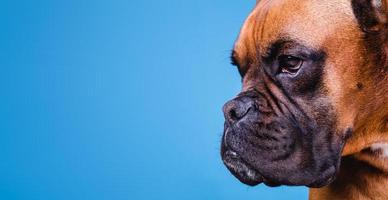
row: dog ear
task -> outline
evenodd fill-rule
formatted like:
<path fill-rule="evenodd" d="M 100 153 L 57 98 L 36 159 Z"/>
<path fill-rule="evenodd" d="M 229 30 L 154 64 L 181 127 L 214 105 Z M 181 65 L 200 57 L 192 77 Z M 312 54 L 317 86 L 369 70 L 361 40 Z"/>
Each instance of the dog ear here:
<path fill-rule="evenodd" d="M 353 11 L 356 17 L 361 28 L 364 32 L 371 33 L 375 32 L 386 31 L 387 27 L 388 19 L 388 0 L 352 0 L 352 5 Z"/>
<path fill-rule="evenodd" d="M 383 71 L 388 70 L 388 0 L 352 0 L 352 5 L 353 11 L 361 29 L 365 33 L 364 37 L 366 46 L 370 53 L 374 54 L 374 63 L 379 66 L 383 67 Z M 376 70 L 380 70 L 378 67 Z"/>

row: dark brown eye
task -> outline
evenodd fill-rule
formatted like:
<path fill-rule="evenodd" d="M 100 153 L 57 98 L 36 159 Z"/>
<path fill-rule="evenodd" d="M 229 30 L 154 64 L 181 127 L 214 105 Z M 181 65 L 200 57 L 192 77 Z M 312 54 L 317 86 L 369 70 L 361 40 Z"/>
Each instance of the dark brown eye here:
<path fill-rule="evenodd" d="M 279 72 L 281 73 L 296 74 L 299 70 L 303 64 L 303 60 L 299 58 L 292 56 L 287 55 L 283 55 L 278 58 L 279 66 Z"/>

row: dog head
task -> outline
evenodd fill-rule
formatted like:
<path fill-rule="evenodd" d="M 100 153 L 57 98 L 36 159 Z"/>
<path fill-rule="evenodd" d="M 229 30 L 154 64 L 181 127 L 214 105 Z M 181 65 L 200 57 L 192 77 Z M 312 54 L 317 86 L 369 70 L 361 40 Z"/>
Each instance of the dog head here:
<path fill-rule="evenodd" d="M 342 152 L 346 141 L 352 134 L 358 123 L 368 116 L 369 110 L 363 110 L 370 100 L 386 94 L 379 94 L 372 86 L 385 79 L 386 68 L 387 34 L 386 1 L 349 0 L 303 0 L 299 1 L 287 0 L 261 0 L 255 7 L 245 22 L 233 49 L 232 60 L 237 67 L 242 77 L 243 88 L 241 93 L 235 98 L 224 105 L 225 126 L 221 149 L 221 156 L 228 169 L 241 181 L 249 185 L 255 185 L 263 182 L 269 186 L 286 185 L 305 185 L 311 187 L 320 187 L 332 182 L 339 168 Z"/>

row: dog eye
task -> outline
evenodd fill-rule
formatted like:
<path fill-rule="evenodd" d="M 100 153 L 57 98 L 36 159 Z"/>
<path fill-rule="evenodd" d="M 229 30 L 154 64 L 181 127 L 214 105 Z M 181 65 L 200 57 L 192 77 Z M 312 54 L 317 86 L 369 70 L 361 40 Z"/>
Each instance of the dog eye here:
<path fill-rule="evenodd" d="M 293 75 L 297 73 L 303 64 L 303 60 L 299 58 L 293 56 L 287 55 L 283 55 L 278 58 L 279 68 L 279 72 L 282 73 L 286 73 L 291 74 Z"/>

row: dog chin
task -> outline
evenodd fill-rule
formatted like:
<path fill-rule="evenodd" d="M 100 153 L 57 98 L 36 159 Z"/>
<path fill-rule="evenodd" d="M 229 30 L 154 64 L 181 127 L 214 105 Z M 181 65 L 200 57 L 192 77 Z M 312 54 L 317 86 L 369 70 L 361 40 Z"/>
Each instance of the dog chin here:
<path fill-rule="evenodd" d="M 223 162 L 234 176 L 243 183 L 250 186 L 254 186 L 259 184 L 263 182 L 264 180 L 263 176 L 260 174 L 254 169 L 239 157 L 236 152 L 229 150 L 227 150 L 227 151 L 223 153 Z"/>
<path fill-rule="evenodd" d="M 231 150 L 226 150 L 222 155 L 224 163 L 232 174 L 241 182 L 247 185 L 251 186 L 255 186 L 262 183 L 266 185 L 271 187 L 275 187 L 283 185 L 302 186 L 306 186 L 312 188 L 319 188 L 327 185 L 334 181 L 337 171 L 335 166 L 330 167 L 326 170 L 318 177 L 312 180 L 306 182 L 294 183 L 280 183 L 266 178 L 261 174 L 254 168 L 246 162 L 240 157 L 239 157 L 237 153 Z"/>

